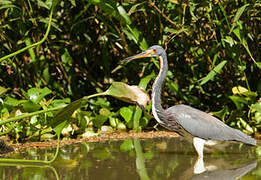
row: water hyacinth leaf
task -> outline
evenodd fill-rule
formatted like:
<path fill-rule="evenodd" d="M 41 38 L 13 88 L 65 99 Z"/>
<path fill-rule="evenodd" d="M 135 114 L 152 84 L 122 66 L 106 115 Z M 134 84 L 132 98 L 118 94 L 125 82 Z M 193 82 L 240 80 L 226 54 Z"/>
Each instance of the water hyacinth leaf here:
<path fill-rule="evenodd" d="M 75 110 L 77 110 L 80 106 L 82 102 L 82 98 L 81 98 L 69 104 L 58 112 L 53 119 L 52 123 L 51 123 L 54 130 L 57 134 L 60 134 L 62 130 L 66 125 L 68 121 L 71 117 Z"/>
<path fill-rule="evenodd" d="M 200 84 L 200 85 L 204 85 L 206 83 L 210 80 L 212 80 L 217 73 L 219 73 L 227 62 L 228 61 L 223 60 L 225 61 L 223 61 L 217 65 L 214 69 L 209 72 L 208 75 L 203 78 Z"/>
<path fill-rule="evenodd" d="M 27 101 L 25 100 L 18 100 L 14 98 L 7 96 L 9 97 L 6 97 L 4 102 L 6 105 L 13 106 L 17 106 L 22 103 Z"/>
<path fill-rule="evenodd" d="M 142 89 L 136 86 L 130 86 L 124 83 L 120 82 L 114 82 L 106 92 L 105 91 L 106 95 L 109 95 L 126 102 L 136 104 L 138 104 L 144 111 L 148 103 L 150 102 L 150 100 L 149 95 Z"/>
<path fill-rule="evenodd" d="M 102 128 L 100 127 L 107 121 L 108 117 L 100 114 L 99 115 L 95 115 L 97 116 L 92 120 L 94 126 L 98 128 Z"/>
<path fill-rule="evenodd" d="M 26 112 L 33 112 L 38 111 L 41 107 L 42 106 L 31 101 L 26 101 L 28 102 L 25 102 L 22 104 L 23 108 Z"/>
<path fill-rule="evenodd" d="M 133 110 L 127 107 L 122 107 L 120 110 L 120 114 L 124 119 L 128 124 L 131 120 L 133 115 Z"/>
<path fill-rule="evenodd" d="M 154 71 L 153 73 L 152 73 L 149 75 L 141 79 L 141 80 L 138 86 L 143 89 L 145 90 L 148 84 L 155 75 Z"/>
<path fill-rule="evenodd" d="M 42 89 L 38 88 L 32 88 L 28 90 L 27 95 L 29 99 L 33 102 L 37 104 L 47 95 L 51 93 L 52 93 L 52 91 L 46 87 Z"/>

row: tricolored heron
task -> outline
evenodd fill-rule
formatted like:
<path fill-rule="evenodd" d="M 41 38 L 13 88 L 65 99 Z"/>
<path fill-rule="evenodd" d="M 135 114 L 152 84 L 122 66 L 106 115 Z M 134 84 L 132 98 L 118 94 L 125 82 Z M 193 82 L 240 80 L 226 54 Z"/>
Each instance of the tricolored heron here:
<path fill-rule="evenodd" d="M 154 116 L 158 123 L 169 130 L 174 131 L 183 136 L 193 141 L 193 145 L 199 156 L 199 157 L 203 157 L 203 153 L 204 145 L 208 140 L 221 141 L 236 141 L 251 145 L 256 146 L 256 141 L 252 138 L 239 130 L 230 127 L 218 119 L 204 112 L 189 106 L 182 104 L 173 106 L 167 109 L 163 109 L 161 105 L 161 93 L 162 85 L 166 77 L 168 69 L 168 65 L 167 56 L 165 50 L 160 46 L 156 45 L 151 47 L 146 51 L 136 55 L 127 58 L 124 60 L 129 60 L 148 57 L 158 57 L 160 62 L 160 70 L 153 84 L 152 89 L 152 112 Z"/>

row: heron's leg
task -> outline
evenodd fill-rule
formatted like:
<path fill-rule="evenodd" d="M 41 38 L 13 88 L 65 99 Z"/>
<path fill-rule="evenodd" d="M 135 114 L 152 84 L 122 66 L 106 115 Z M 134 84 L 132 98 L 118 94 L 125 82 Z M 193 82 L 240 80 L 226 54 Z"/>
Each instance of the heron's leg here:
<path fill-rule="evenodd" d="M 197 137 L 194 137 L 193 139 L 193 143 L 194 147 L 198 154 L 199 158 L 201 158 L 202 157 L 203 159 L 203 152 L 205 140 Z"/>
<path fill-rule="evenodd" d="M 203 157 L 201 157 L 199 156 L 196 161 L 194 165 L 194 174 L 200 174 L 204 172 L 205 170 L 206 172 L 206 169 L 204 165 Z"/>

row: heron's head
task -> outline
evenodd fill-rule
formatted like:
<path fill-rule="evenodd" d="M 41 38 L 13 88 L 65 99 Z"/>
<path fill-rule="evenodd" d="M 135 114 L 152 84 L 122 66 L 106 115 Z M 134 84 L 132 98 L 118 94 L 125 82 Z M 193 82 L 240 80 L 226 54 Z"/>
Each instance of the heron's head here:
<path fill-rule="evenodd" d="M 159 45 L 155 45 L 153 46 L 152 46 L 147 50 L 136 55 L 132 56 L 129 57 L 124 59 L 125 60 L 130 60 L 142 58 L 149 57 L 158 57 L 164 54 L 165 53 L 164 49 L 160 46 Z"/>

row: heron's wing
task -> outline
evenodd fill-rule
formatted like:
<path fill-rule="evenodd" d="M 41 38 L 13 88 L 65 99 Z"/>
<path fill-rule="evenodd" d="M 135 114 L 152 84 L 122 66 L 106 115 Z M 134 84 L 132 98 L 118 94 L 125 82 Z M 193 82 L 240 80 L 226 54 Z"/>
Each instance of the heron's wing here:
<path fill-rule="evenodd" d="M 221 121 L 214 117 L 204 112 L 186 105 L 177 105 L 167 109 L 166 112 L 168 115 L 168 121 L 176 121 L 183 128 L 192 135 L 196 137 L 199 137 L 204 139 L 221 140 L 231 140 L 240 141 L 248 144 L 255 145 L 257 145 L 256 144 L 255 140 L 250 137 L 242 132 L 236 129 L 234 129 L 228 126 Z"/>

